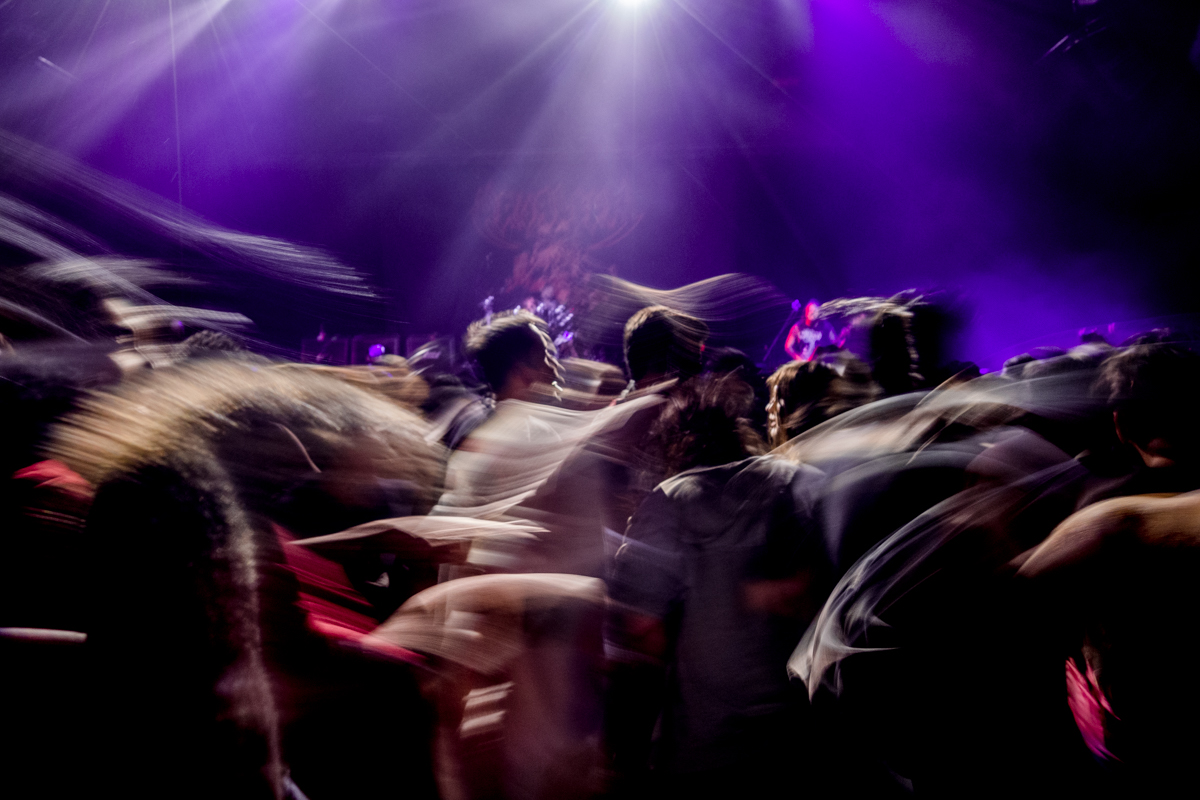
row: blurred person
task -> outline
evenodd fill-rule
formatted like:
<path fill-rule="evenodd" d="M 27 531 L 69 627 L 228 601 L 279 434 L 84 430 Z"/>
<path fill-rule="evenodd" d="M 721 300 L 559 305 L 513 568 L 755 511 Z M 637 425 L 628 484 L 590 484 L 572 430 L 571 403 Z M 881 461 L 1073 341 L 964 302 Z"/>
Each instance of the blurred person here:
<path fill-rule="evenodd" d="M 783 348 L 793 360 L 806 361 L 813 359 L 819 347 L 839 347 L 838 334 L 827 319 L 819 319 L 820 303 L 813 298 L 804 307 L 802 318 L 789 329 Z M 793 309 L 798 311 L 798 301 L 794 302 Z"/>
<path fill-rule="evenodd" d="M 207 359 L 142 374 L 90 399 L 56 428 L 48 450 L 97 488 L 83 540 L 88 567 L 83 588 L 87 659 L 88 786 L 118 787 L 122 796 L 254 797 L 376 795 L 400 792 L 397 774 L 404 774 L 405 794 L 433 795 L 425 712 L 404 654 L 368 659 L 356 654 L 375 623 L 370 604 L 332 571 L 327 578 L 285 557 L 287 539 L 333 532 L 367 519 L 429 510 L 439 487 L 442 462 L 419 417 L 380 397 L 316 373 L 267 369 L 223 359 Z"/>
<path fill-rule="evenodd" d="M 1090 793 L 1094 796 L 1168 796 L 1191 782 L 1198 737 L 1196 724 L 1200 717 L 1200 690 L 1186 668 L 1200 660 L 1200 640 L 1191 631 L 1191 617 L 1200 601 L 1200 491 L 1167 498 L 1142 496 L 1112 499 L 1091 506 L 1064 521 L 1023 563 L 1018 574 L 1032 583 L 1059 659 L 1066 655 L 1066 699 L 1082 739 L 1098 763 Z"/>
<path fill-rule="evenodd" d="M 233 337 L 207 326 L 234 328 L 249 325 L 251 320 L 240 314 L 174 306 L 160 301 L 147 304 L 135 304 L 122 297 L 109 297 L 103 303 L 112 317 L 115 325 L 125 332 L 115 339 L 120 346 L 110 357 L 126 372 L 136 372 L 144 369 L 168 367 L 180 358 L 199 356 L 207 350 L 210 357 L 216 352 L 223 352 L 227 358 L 253 359 L 258 357 L 244 350 Z M 183 337 L 189 325 L 206 328 L 193 336 L 202 336 L 192 346 L 186 346 Z M 153 297 L 144 299 L 155 301 Z"/>
<path fill-rule="evenodd" d="M 700 344 L 680 345 L 671 326 L 689 326 L 686 316 L 662 309 L 641 316 L 648 326 L 644 331 L 635 314 L 630 354 L 637 376 L 652 381 L 646 390 L 608 407 L 581 412 L 533 403 L 514 396 L 500 401 L 492 417 L 473 431 L 452 456 L 447 490 L 433 513 L 534 523 L 545 531 L 511 552 L 490 556 L 487 563 L 468 564 L 465 570 L 561 573 L 597 578 L 604 576 L 607 530 L 623 530 L 637 502 L 629 499 L 645 452 L 653 451 L 656 466 L 662 461 L 663 446 L 648 446 L 647 438 L 672 387 L 678 387 L 679 357 L 671 348 L 687 353 L 681 370 L 688 375 L 700 370 Z M 564 611 L 542 621 L 538 641 L 564 640 L 581 643 L 573 656 L 564 659 L 561 650 L 539 646 L 530 650 L 529 674 L 549 686 L 558 683 L 564 670 L 571 676 L 566 693 L 546 698 L 540 710 L 530 706 L 538 695 L 525 689 L 515 695 L 523 705 L 514 710 L 515 718 L 543 721 L 541 725 L 527 725 L 524 730 L 540 730 L 542 739 L 528 748 L 557 755 L 551 761 L 561 767 L 567 753 L 594 754 L 601 723 L 598 689 L 600 676 L 588 653 L 600 647 L 599 630 L 591 628 L 586 614 Z M 560 705 L 566 701 L 576 710 L 568 712 Z M 567 728 L 560 724 L 564 717 L 574 720 Z"/>
<path fill-rule="evenodd" d="M 758 366 L 742 351 L 732 347 L 722 347 L 718 348 L 705 348 L 703 371 L 723 375 L 738 372 L 738 378 L 747 383 L 757 390 L 755 383 L 758 372 Z"/>
<path fill-rule="evenodd" d="M 454 425 L 457 415 L 469 406 L 477 406 L 476 410 L 485 415 L 488 407 L 482 395 L 486 392 L 471 366 L 456 355 L 456 342 L 448 336 L 429 341 L 410 355 L 409 362 L 415 374 L 421 378 L 429 388 L 428 396 L 421 405 L 421 410 L 434 426 L 433 433 L 440 442 L 448 447 L 461 439 L 460 431 Z M 462 429 L 467 431 L 471 430 L 474 414 L 465 414 Z"/>
<path fill-rule="evenodd" d="M 438 712 L 438 735 L 433 755 L 442 798 L 572 798 L 594 796 L 599 788 L 600 756 L 595 740 L 602 658 L 600 631 L 605 605 L 604 583 L 596 579 L 555 573 L 475 575 L 446 581 L 416 594 L 372 634 L 373 638 L 421 653 L 431 660 L 421 685 Z"/>
<path fill-rule="evenodd" d="M 706 329 L 719 332 L 722 339 L 756 343 L 765 331 L 763 327 L 787 306 L 787 302 L 775 287 L 763 279 L 741 274 L 728 274 L 669 289 L 654 289 L 619 279 L 612 275 L 596 273 L 589 277 L 587 308 L 576 315 L 576 340 L 588 353 L 615 353 L 619 364 L 624 350 L 624 332 L 626 324 L 639 311 L 651 307 L 666 308 L 704 322 Z"/>
<path fill-rule="evenodd" d="M 1190 491 L 1200 486 L 1200 421 L 1194 409 L 1200 394 L 1200 355 L 1182 344 L 1151 339 L 1149 343 L 1136 344 L 1113 351 L 1102 361 L 1095 389 L 1111 411 L 1111 429 L 1119 443 L 1113 453 L 1099 453 L 1086 461 L 1098 475 L 1081 498 L 1078 507 L 1109 497 L 1124 495 Z"/>
<path fill-rule="evenodd" d="M 670 796 L 753 796 L 778 787 L 786 774 L 793 774 L 805 735 L 804 702 L 788 684 L 784 668 L 789 651 L 823 600 L 829 576 L 813 512 L 821 476 L 817 470 L 760 454 L 764 447 L 743 417 L 753 394 L 747 385 L 730 376 L 703 376 L 684 383 L 670 397 L 654 429 L 670 476 L 637 508 L 616 557 L 611 580 L 609 743 L 613 766 L 625 790 L 634 790 L 648 761 L 655 789 Z M 651 729 L 659 732 L 651 749 Z"/>
<path fill-rule="evenodd" d="M 864 407 L 864 411 L 879 410 L 877 421 L 824 433 L 820 427 L 795 442 L 802 455 L 831 475 L 821 506 L 830 555 L 841 571 L 845 571 L 869 549 L 925 511 L 977 482 L 1018 480 L 1071 460 L 1071 456 L 1108 438 L 1098 424 L 1104 420 L 1088 388 L 1099 363 L 1094 354 L 1072 354 L 1044 364 L 1021 385 L 1010 384 L 1002 391 L 993 383 L 950 380 L 928 394 L 911 394 Z M 863 366 L 847 353 L 838 356 L 849 361 L 842 373 L 798 370 L 801 380 L 776 385 L 791 392 L 795 400 L 806 398 L 805 392 L 825 392 L 824 396 L 793 411 L 794 437 L 812 422 L 822 423 L 843 413 L 881 393 Z M 1044 394 L 1071 418 L 1069 425 L 1021 410 L 1020 404 L 1036 406 L 1039 394 Z M 827 438 L 823 453 L 810 446 Z M 869 451 L 853 453 L 862 444 L 872 445 Z M 887 407 L 892 406 L 899 415 L 888 419 Z M 783 375 L 797 369 L 785 365 Z"/>
<path fill-rule="evenodd" d="M 571 530 L 564 540 L 578 542 L 551 558 L 578 560 L 577 567 L 560 566 L 555 570 L 598 576 L 602 570 L 600 522 L 611 531 L 622 531 L 641 498 L 662 478 L 663 466 L 659 450 L 645 445 L 665 398 L 682 377 L 700 372 L 703 337 L 708 330 L 700 320 L 664 307 L 647 307 L 634 314 L 626 323 L 626 354 L 636 393 L 625 390 L 613 411 L 586 418 L 521 402 L 515 395 L 497 405 L 497 413 L 487 425 L 480 425 L 451 461 L 450 488 L 436 511 L 490 518 L 514 512 L 554 530 Z M 531 399 L 544 384 L 533 378 L 550 376 L 542 364 L 558 365 L 538 318 L 519 314 L 506 317 L 494 316 L 492 326 L 477 322 L 468 337 L 484 375 L 493 385 L 506 380 L 513 362 L 521 366 L 513 380 L 513 391 Z M 577 501 L 582 495 L 596 500 L 585 510 Z"/>
<path fill-rule="evenodd" d="M 531 401 L 537 400 L 541 395 L 535 388 L 539 386 L 553 386 L 560 381 L 562 372 L 555 347 L 543 320 L 529 313 L 493 314 L 489 320 L 478 320 L 469 327 L 465 339 L 465 349 L 468 356 L 474 360 L 497 402 L 512 399 Z"/>
<path fill-rule="evenodd" d="M 446 492 L 440 501 L 435 513 L 498 519 L 533 490 L 568 454 L 574 437 L 567 432 L 575 420 L 568 414 L 542 407 L 542 401 L 554 400 L 561 387 L 562 369 L 543 320 L 524 311 L 495 314 L 471 324 L 465 337 L 466 349 L 491 391 L 491 396 L 474 400 L 465 399 L 443 411 L 440 419 L 433 422 L 436 430 L 445 430 L 444 440 L 455 451 L 450 460 Z"/>
<path fill-rule="evenodd" d="M 1022 404 L 1026 413 L 997 417 L 1008 424 L 976 442 L 987 446 L 966 469 L 970 474 L 984 455 L 1009 461 L 1010 471 L 991 471 L 987 481 L 969 485 L 880 541 L 849 569 L 793 658 L 792 669 L 804 679 L 817 704 L 836 704 L 853 741 L 874 738 L 919 791 L 937 796 L 1008 795 L 1035 779 L 1049 791 L 1065 790 L 1088 778 L 1087 758 L 1065 708 L 1061 655 L 1045 625 L 1042 602 L 1025 596 L 1010 578 L 1025 557 L 1021 552 L 1040 543 L 1072 512 L 1110 496 L 1195 489 L 1195 420 L 1186 398 L 1197 396 L 1197 356 L 1175 345 L 1130 347 L 1112 354 L 1100 368 L 1102 395 L 1088 394 L 1097 367 L 1094 355 L 1055 365 L 1047 374 L 1022 381 L 981 381 L 977 399 Z M 1095 418 L 1106 413 L 1134 458 L 1111 457 Z M 934 408 L 958 395 L 973 403 L 970 386 L 933 394 L 922 405 Z M 1054 446 L 1088 441 L 1094 445 L 1074 458 Z M 940 449 L 935 443 L 922 445 L 912 464 Z M 948 462 L 948 479 L 963 473 L 963 464 Z M 830 498 L 835 496 L 847 472 L 831 483 Z M 999 453 L 1014 445 L 1037 453 Z M 944 448 L 946 458 L 971 439 Z M 885 481 L 866 474 L 867 486 Z M 971 418 L 960 410 L 951 413 L 961 421 Z"/>
<path fill-rule="evenodd" d="M 1100 381 L 1113 408 L 1113 423 L 1119 439 L 1133 448 L 1146 467 L 1191 467 L 1200 455 L 1200 415 L 1196 415 L 1196 404 L 1200 396 L 1200 354 L 1179 344 L 1162 342 L 1158 343 L 1139 343 L 1112 354 L 1103 362 Z"/>
<path fill-rule="evenodd" d="M 613 406 L 614 393 L 606 398 L 590 394 L 611 381 L 612 370 L 590 362 L 568 361 L 564 407 L 534 401 L 545 398 L 551 373 L 542 370 L 554 352 L 548 340 L 527 336 L 541 325 L 524 315 L 492 318 L 493 335 L 475 358 L 492 386 L 503 383 L 518 390 L 498 392 L 494 413 L 462 440 L 449 462 L 447 488 L 433 514 L 532 524 L 536 534 L 493 549 L 475 548 L 467 563 L 445 570 L 442 586 L 449 587 L 484 578 L 527 580 L 530 572 L 565 580 L 572 585 L 598 585 L 603 572 L 605 488 L 601 466 L 586 444 L 597 431 L 619 428 L 648 402 L 636 400 Z M 601 723 L 599 654 L 601 642 L 595 604 L 566 603 L 543 607 L 542 600 L 532 600 L 517 658 L 508 677 L 492 675 L 487 680 L 509 685 L 507 689 L 488 689 L 487 697 L 506 698 L 504 724 L 495 726 L 505 754 L 500 768 L 482 768 L 483 773 L 502 772 L 498 790 L 508 797 L 575 796 L 593 791 Z M 471 729 L 454 723 L 453 705 L 460 701 L 462 682 L 451 671 L 442 689 L 441 717 L 445 725 L 440 764 L 461 763 L 476 744 Z M 444 785 L 462 785 L 469 792 L 478 775 L 447 775 L 441 770 Z M 481 626 L 492 628 L 498 609 L 476 611 Z"/>
<path fill-rule="evenodd" d="M 641 307 L 624 324 L 623 350 L 630 381 L 616 402 L 628 406 L 587 440 L 579 459 L 586 461 L 586 466 L 573 462 L 570 466 L 590 471 L 599 485 L 602 518 L 608 531 L 619 537 L 640 501 L 666 476 L 662 437 L 653 433 L 671 395 L 689 379 L 702 373 L 704 345 L 708 335 L 708 326 L 696 317 L 661 305 Z"/>
<path fill-rule="evenodd" d="M 947 369 L 946 344 L 957 323 L 953 308 L 935 296 L 911 289 L 887 298 L 877 297 L 842 298 L 822 304 L 817 316 L 822 320 L 844 320 L 844 326 L 838 340 L 869 363 L 873 377 L 887 397 L 936 387 L 955 373 Z"/>
<path fill-rule="evenodd" d="M 604 464 L 588 445 L 598 432 L 618 429 L 655 397 L 584 411 L 513 399 L 499 402 L 493 415 L 470 434 L 450 458 L 446 491 L 432 513 L 439 516 L 465 516 L 496 522 L 512 521 L 536 533 L 472 548 L 465 563 L 444 568 L 440 585 L 448 587 L 480 577 L 522 579 L 533 573 L 599 585 L 604 569 L 606 490 Z M 482 692 L 469 703 L 505 699 L 503 723 L 492 725 L 502 749 L 500 790 L 505 797 L 585 796 L 594 790 L 594 771 L 600 762 L 601 701 L 600 632 L 593 605 L 572 603 L 541 607 L 541 601 L 532 601 L 512 674 L 488 677 L 511 686 L 490 691 L 491 683 L 466 688 Z M 454 726 L 453 705 L 463 683 L 450 675 L 441 691 L 450 692 L 451 700 L 443 700 L 441 718 L 450 727 L 449 755 L 439 763 L 452 764 L 474 748 L 489 728 Z M 472 611 L 481 630 L 491 630 L 499 610 Z M 450 776 L 448 784 L 472 786 L 479 775 Z"/>
<path fill-rule="evenodd" d="M 560 387 L 562 372 L 556 350 L 544 321 L 531 313 L 519 310 L 489 316 L 470 325 L 464 338 L 465 352 L 477 368 L 491 395 L 487 397 L 463 396 L 446 404 L 433 423 L 442 432 L 441 441 L 454 451 L 471 433 L 491 416 L 497 403 L 512 400 L 535 402 L 552 397 Z"/>
<path fill-rule="evenodd" d="M 707 324 L 697 318 L 663 305 L 645 307 L 633 314 L 625 324 L 624 335 L 624 355 L 631 382 L 631 387 L 640 390 L 671 380 L 685 380 L 701 372 L 704 347 L 709 332 Z"/>
<path fill-rule="evenodd" d="M 766 379 L 755 362 L 742 351 L 731 347 L 705 349 L 704 372 L 720 375 L 734 375 L 749 385 L 754 393 L 754 400 L 747 416 L 753 428 L 761 435 L 765 435 L 767 430 L 768 414 L 767 409 L 769 394 Z"/>
<path fill-rule="evenodd" d="M 840 575 L 869 548 L 924 511 L 967 486 L 966 468 L 983 447 L 968 444 L 901 447 L 898 452 L 878 452 L 865 458 L 855 456 L 850 446 L 839 452 L 835 441 L 827 457 L 814 460 L 818 467 L 827 470 L 830 478 L 820 505 L 823 532 L 830 557 Z M 770 413 L 772 443 L 778 446 L 856 408 L 867 407 L 883 393 L 864 363 L 846 351 L 819 355 L 811 361 L 786 363 L 768 380 L 773 392 Z M 930 439 L 953 437 L 951 431 L 939 431 L 937 422 L 925 430 Z"/>
<path fill-rule="evenodd" d="M 668 475 L 662 439 L 652 434 L 672 394 L 703 369 L 704 347 L 709 327 L 697 317 L 660 305 L 641 307 L 624 324 L 623 349 L 630 382 L 616 401 L 620 404 L 634 404 L 589 438 L 580 459 L 599 483 L 602 502 L 600 510 L 610 557 L 630 518 L 643 499 Z"/>
<path fill-rule="evenodd" d="M 1023 377 L 1024 371 L 1028 365 L 1036 360 L 1032 354 L 1028 353 L 1023 353 L 1011 357 L 1005 360 L 1003 364 L 1001 373 L 1004 377 L 1018 380 Z"/>
<path fill-rule="evenodd" d="M 767 406 L 769 443 L 777 448 L 798 434 L 848 410 L 871 402 L 879 397 L 881 389 L 873 380 L 865 364 L 847 351 L 821 354 L 808 361 L 793 361 L 782 366 L 768 378 L 769 401 Z"/>

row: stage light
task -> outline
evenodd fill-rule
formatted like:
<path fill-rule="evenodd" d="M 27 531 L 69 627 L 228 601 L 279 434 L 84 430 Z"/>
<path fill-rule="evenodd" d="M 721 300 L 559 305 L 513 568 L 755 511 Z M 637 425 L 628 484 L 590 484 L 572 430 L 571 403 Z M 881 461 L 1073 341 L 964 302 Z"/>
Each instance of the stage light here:
<path fill-rule="evenodd" d="M 631 8 L 637 7 L 646 4 L 647 0 L 615 0 L 620 5 Z"/>

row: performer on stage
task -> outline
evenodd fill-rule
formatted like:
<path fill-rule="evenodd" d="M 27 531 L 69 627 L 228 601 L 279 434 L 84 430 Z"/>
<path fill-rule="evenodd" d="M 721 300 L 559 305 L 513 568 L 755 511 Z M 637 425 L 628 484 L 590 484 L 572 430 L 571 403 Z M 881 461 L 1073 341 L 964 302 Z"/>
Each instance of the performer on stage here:
<path fill-rule="evenodd" d="M 834 330 L 827 321 L 818 319 L 820 303 L 814 299 L 805 306 L 802 319 L 792 326 L 785 341 L 785 349 L 794 361 L 809 361 L 814 357 L 818 346 L 835 344 Z"/>

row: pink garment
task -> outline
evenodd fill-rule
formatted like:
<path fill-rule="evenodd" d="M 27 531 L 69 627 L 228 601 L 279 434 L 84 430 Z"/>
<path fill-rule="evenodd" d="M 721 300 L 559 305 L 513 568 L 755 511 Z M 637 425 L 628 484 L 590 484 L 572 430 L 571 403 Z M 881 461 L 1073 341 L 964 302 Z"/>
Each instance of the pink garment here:
<path fill-rule="evenodd" d="M 1106 719 L 1118 719 L 1107 698 L 1100 688 L 1093 668 L 1088 663 L 1086 676 L 1080 672 L 1073 658 L 1067 658 L 1066 663 L 1066 679 L 1069 707 L 1086 745 L 1096 755 L 1102 758 L 1120 761 L 1106 746 Z"/>
<path fill-rule="evenodd" d="M 56 489 L 68 494 L 90 501 L 94 492 L 91 484 L 62 462 L 52 459 L 38 462 L 17 471 L 11 476 L 15 480 L 27 480 L 36 484 L 39 489 Z"/>
<path fill-rule="evenodd" d="M 20 500 L 26 535 L 36 534 L 47 539 L 55 534 L 72 536 L 72 542 L 83 533 L 84 526 L 94 495 L 94 489 L 90 483 L 63 463 L 56 460 L 45 460 L 18 470 L 12 476 L 14 487 L 20 487 L 16 495 Z"/>

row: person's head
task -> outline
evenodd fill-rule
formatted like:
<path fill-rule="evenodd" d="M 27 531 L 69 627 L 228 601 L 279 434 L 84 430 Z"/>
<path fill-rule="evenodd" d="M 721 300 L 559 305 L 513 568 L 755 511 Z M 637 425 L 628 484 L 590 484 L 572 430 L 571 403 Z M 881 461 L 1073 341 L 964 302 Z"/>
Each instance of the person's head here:
<path fill-rule="evenodd" d="M 624 354 L 630 376 L 639 386 L 674 377 L 686 379 L 699 373 L 702 365 L 703 345 L 709 334 L 708 326 L 699 319 L 663 306 L 649 306 L 638 311 L 627 321 L 624 334 Z"/>
<path fill-rule="evenodd" d="M 705 348 L 704 373 L 734 376 L 747 383 L 754 392 L 755 400 L 748 414 L 751 423 L 760 435 L 765 435 L 767 428 L 767 420 L 768 390 L 765 376 L 753 359 L 740 350 L 730 347 Z"/>
<path fill-rule="evenodd" d="M 843 298 L 821 304 L 819 317 L 828 320 L 842 319 L 847 323 L 840 338 L 842 344 L 870 364 L 874 379 L 888 396 L 934 387 L 955 373 L 946 369 L 946 347 L 959 320 L 947 299 L 910 289 L 888 298 L 874 297 Z"/>
<path fill-rule="evenodd" d="M 768 435 L 771 446 L 778 446 L 802 432 L 839 414 L 877 399 L 881 392 L 879 387 L 872 379 L 870 369 L 861 361 L 845 351 L 824 355 L 807 362 L 793 361 L 781 367 L 767 379 L 769 398 L 768 407 Z"/>
<path fill-rule="evenodd" d="M 1177 343 L 1151 341 L 1130 346 L 1117 351 L 1103 363 L 1099 382 L 1100 388 L 1107 396 L 1112 409 L 1118 438 L 1135 448 L 1147 466 L 1158 467 L 1194 460 L 1200 439 L 1200 421 L 1196 410 L 1200 395 L 1200 355 Z"/>
<path fill-rule="evenodd" d="M 468 329 L 465 339 L 466 354 L 477 362 L 483 378 L 490 386 L 498 399 L 531 399 L 531 391 L 536 384 L 550 384 L 560 379 L 561 370 L 557 358 L 557 352 L 544 321 L 532 314 L 519 312 L 493 315 L 489 323 L 485 320 L 476 321 Z"/>
<path fill-rule="evenodd" d="M 706 374 L 679 384 L 668 394 L 666 403 L 651 432 L 651 447 L 661 451 L 666 477 L 692 468 L 732 463 L 763 452 L 765 448 L 761 439 L 753 430 L 746 416 L 754 399 L 753 391 L 745 382 L 733 375 Z"/>

